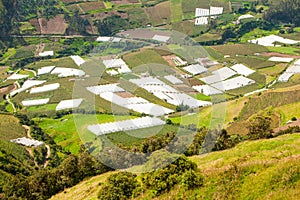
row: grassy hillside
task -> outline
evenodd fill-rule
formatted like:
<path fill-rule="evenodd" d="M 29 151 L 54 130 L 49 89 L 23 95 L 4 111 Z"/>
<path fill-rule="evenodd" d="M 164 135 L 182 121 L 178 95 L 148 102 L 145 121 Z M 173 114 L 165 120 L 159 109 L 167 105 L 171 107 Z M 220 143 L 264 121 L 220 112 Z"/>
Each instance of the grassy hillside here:
<path fill-rule="evenodd" d="M 1 194 L 3 183 L 6 182 L 12 175 L 21 174 L 26 175 L 30 174 L 33 169 L 34 164 L 32 159 L 28 152 L 24 147 L 11 142 L 9 140 L 18 138 L 26 136 L 25 130 L 19 123 L 18 119 L 12 115 L 8 115 L 0 114 L 0 128 L 1 126 L 0 133 L 0 192 Z"/>
<path fill-rule="evenodd" d="M 202 172 L 204 176 L 204 186 L 191 190 L 187 190 L 178 186 L 169 192 L 154 199 L 240 199 L 297 199 L 300 194 L 299 188 L 300 184 L 300 134 L 293 134 L 281 136 L 277 138 L 267 140 L 249 141 L 239 144 L 235 148 L 223 151 L 210 153 L 206 155 L 189 157 L 193 162 L 197 163 L 198 167 Z M 97 185 L 101 185 L 110 173 L 98 176 L 82 182 L 76 186 L 58 194 L 52 197 L 51 200 L 62 199 L 67 199 L 70 197 L 77 199 L 96 199 L 97 193 L 101 186 L 97 187 Z M 151 199 L 152 197 L 148 190 L 142 195 L 136 199 Z"/>

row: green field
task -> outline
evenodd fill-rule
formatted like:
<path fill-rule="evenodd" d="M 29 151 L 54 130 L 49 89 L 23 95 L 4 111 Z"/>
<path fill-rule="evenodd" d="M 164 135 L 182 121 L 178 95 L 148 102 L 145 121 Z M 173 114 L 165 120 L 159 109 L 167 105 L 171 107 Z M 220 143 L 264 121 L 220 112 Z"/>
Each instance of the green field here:
<path fill-rule="evenodd" d="M 243 55 L 250 56 L 256 54 L 254 53 L 268 52 L 268 50 L 266 47 L 254 44 L 246 43 L 244 44 L 229 44 L 213 46 L 210 47 L 224 55 L 231 55 L 229 56 L 234 57 L 237 55 Z"/>
<path fill-rule="evenodd" d="M 59 119 L 43 118 L 40 119 L 35 117 L 34 121 L 47 133 L 54 138 L 54 141 L 58 144 L 62 146 L 65 150 L 75 154 L 79 153 L 80 148 L 81 143 L 82 145 L 82 140 L 93 140 L 96 136 L 87 130 L 87 126 L 98 123 L 104 123 L 111 122 L 128 119 L 133 118 L 130 116 L 119 116 L 100 114 L 102 115 L 86 115 L 76 114 L 74 115 L 68 115 L 63 117 Z"/>
<path fill-rule="evenodd" d="M 171 19 L 172 23 L 177 22 L 181 22 L 183 17 L 182 16 L 183 12 L 182 14 L 182 0 L 170 0 L 171 17 Z"/>
<path fill-rule="evenodd" d="M 133 68 L 147 64 L 159 64 L 168 65 L 168 63 L 155 51 L 151 49 L 143 49 L 137 52 L 127 54 L 123 56 L 124 61 L 127 63 L 130 68 Z"/>

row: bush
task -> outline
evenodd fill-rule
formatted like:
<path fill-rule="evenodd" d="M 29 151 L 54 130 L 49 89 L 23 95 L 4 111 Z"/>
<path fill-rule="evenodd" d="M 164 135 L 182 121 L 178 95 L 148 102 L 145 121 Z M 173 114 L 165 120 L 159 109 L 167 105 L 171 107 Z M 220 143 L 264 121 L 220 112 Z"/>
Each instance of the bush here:
<path fill-rule="evenodd" d="M 203 179 L 204 179 L 201 173 L 199 172 L 197 172 L 190 170 L 188 171 L 187 171 L 182 175 L 181 184 L 189 189 L 191 189 L 202 186 L 203 184 Z"/>
<path fill-rule="evenodd" d="M 98 194 L 98 198 L 102 200 L 118 200 L 127 199 L 133 196 L 133 194 L 137 195 L 138 194 L 134 191 L 139 191 L 140 187 L 140 185 L 136 179 L 136 175 L 128 172 L 119 172 L 119 173 L 109 176 L 107 181 L 105 185 L 101 188 Z"/>

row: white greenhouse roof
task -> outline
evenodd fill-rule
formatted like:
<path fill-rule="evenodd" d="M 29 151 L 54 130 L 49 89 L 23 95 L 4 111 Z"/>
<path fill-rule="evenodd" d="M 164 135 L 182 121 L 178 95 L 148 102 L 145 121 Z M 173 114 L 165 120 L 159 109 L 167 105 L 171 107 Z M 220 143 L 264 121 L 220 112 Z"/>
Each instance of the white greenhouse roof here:
<path fill-rule="evenodd" d="M 62 77 L 77 76 L 84 76 L 85 74 L 85 72 L 81 70 L 72 68 L 57 67 L 50 73 L 53 74 L 58 74 L 58 77 Z"/>
<path fill-rule="evenodd" d="M 210 84 L 222 81 L 227 79 L 237 74 L 236 72 L 231 69 L 227 67 L 222 67 L 224 68 L 221 68 L 212 72 L 214 74 L 206 77 L 200 78 L 200 80 L 208 84 Z"/>
<path fill-rule="evenodd" d="M 207 71 L 207 70 L 208 69 L 203 66 L 199 64 L 193 64 L 195 65 L 191 65 L 181 68 L 184 70 L 192 74 L 193 75 L 197 75 L 203 73 Z"/>
<path fill-rule="evenodd" d="M 129 120 L 125 120 L 116 122 L 113 122 L 101 124 L 92 125 L 88 126 L 88 130 L 89 130 L 96 135 L 101 135 L 122 131 L 127 131 L 145 128 L 163 125 L 166 123 L 160 119 L 156 118 L 148 117 L 141 117 L 143 118 L 138 118 Z"/>
<path fill-rule="evenodd" d="M 196 7 L 195 13 L 195 17 L 203 17 L 211 15 L 210 14 L 210 13 L 209 9 L 197 8 Z"/>
<path fill-rule="evenodd" d="M 288 63 L 293 61 L 294 59 L 294 58 L 280 57 L 272 57 L 268 59 L 269 61 L 278 62 L 284 62 Z"/>
<path fill-rule="evenodd" d="M 170 37 L 169 36 L 155 35 L 154 35 L 152 39 L 155 40 L 162 42 L 166 42 L 165 43 L 169 41 Z"/>
<path fill-rule="evenodd" d="M 39 87 L 32 88 L 30 91 L 30 94 L 40 93 L 45 92 L 52 91 L 57 89 L 61 86 L 60 85 L 59 83 L 52 83 L 54 84 L 50 84 Z"/>
<path fill-rule="evenodd" d="M 241 75 L 248 76 L 256 72 L 254 71 L 256 70 L 253 70 L 249 68 L 242 64 L 237 64 L 231 67 L 231 69 L 232 69 L 237 72 L 237 73 Z"/>
<path fill-rule="evenodd" d="M 300 59 L 299 59 L 295 61 L 294 65 L 300 65 Z"/>
<path fill-rule="evenodd" d="M 48 103 L 50 99 L 48 98 L 44 98 L 46 99 L 41 99 L 29 100 L 25 100 L 21 102 L 24 106 L 30 106 L 43 105 Z"/>
<path fill-rule="evenodd" d="M 256 39 L 250 40 L 248 42 L 264 46 L 274 46 L 274 43 L 277 42 L 285 44 L 296 44 L 300 42 L 298 41 L 294 41 L 296 40 L 287 39 L 279 36 L 273 35 L 269 35 L 271 36 L 268 36 Z M 279 46 L 281 45 L 276 45 Z"/>
<path fill-rule="evenodd" d="M 218 89 L 222 91 L 226 91 L 242 87 L 256 83 L 255 82 L 255 81 L 250 79 L 243 76 L 237 76 L 239 77 L 235 77 L 231 79 L 230 79 L 220 82 L 212 84 L 211 86 Z"/>
<path fill-rule="evenodd" d="M 199 86 L 194 86 L 192 87 L 200 93 L 204 94 L 208 96 L 219 94 L 222 94 L 223 92 L 208 85 L 197 85 Z"/>
<path fill-rule="evenodd" d="M 21 88 L 18 89 L 11 92 L 10 95 L 13 96 L 16 94 L 17 94 L 31 88 L 32 87 L 39 85 L 40 85 L 46 82 L 47 81 L 41 80 L 43 81 L 37 80 L 28 80 L 24 82 Z"/>
<path fill-rule="evenodd" d="M 211 6 L 210 9 L 210 14 L 211 16 L 215 15 L 219 15 L 223 14 L 223 7 L 215 7 Z"/>
<path fill-rule="evenodd" d="M 77 66 L 80 66 L 84 63 L 86 62 L 79 56 L 77 55 L 73 55 L 71 56 L 70 56 Z"/>
<path fill-rule="evenodd" d="M 23 145 L 29 147 L 36 147 L 40 146 L 44 144 L 43 142 L 31 139 L 24 137 L 23 138 L 19 138 L 11 140 L 10 141 L 15 143 Z"/>
<path fill-rule="evenodd" d="M 29 75 L 15 74 L 12 75 L 6 79 L 10 80 L 16 80 L 23 79 L 29 77 Z"/>
<path fill-rule="evenodd" d="M 98 42 L 109 42 L 111 39 L 111 37 L 104 36 L 100 36 L 95 40 Z"/>
<path fill-rule="evenodd" d="M 172 75 L 167 75 L 169 76 L 164 76 L 164 78 L 173 84 L 181 84 L 184 82 L 182 81 L 176 77 Z"/>
<path fill-rule="evenodd" d="M 111 92 L 122 92 L 126 91 L 124 89 L 119 87 L 117 83 L 113 84 L 109 84 L 94 86 L 87 87 L 87 91 L 88 90 L 93 93 L 97 95 L 102 94 L 100 93 Z"/>
<path fill-rule="evenodd" d="M 100 94 L 100 97 L 115 104 L 135 111 L 141 113 L 143 113 L 155 116 L 160 116 L 174 112 L 173 110 L 166 108 L 162 106 L 151 103 L 145 99 L 144 99 L 140 97 L 136 97 L 124 98 L 112 92 L 105 92 Z"/>
<path fill-rule="evenodd" d="M 240 20 L 252 18 L 254 18 L 254 16 L 250 14 L 244 14 L 246 15 L 242 15 L 237 19 Z"/>
<path fill-rule="evenodd" d="M 199 17 L 195 19 L 195 25 L 207 25 L 208 23 L 208 17 Z"/>
<path fill-rule="evenodd" d="M 59 103 L 56 108 L 57 112 L 59 110 L 70 109 L 79 107 L 83 100 L 84 99 L 73 99 L 69 100 L 64 100 Z"/>
<path fill-rule="evenodd" d="M 39 53 L 40 58 L 41 57 L 52 56 L 54 55 L 54 52 L 52 51 L 44 51 L 46 52 Z"/>
<path fill-rule="evenodd" d="M 38 71 L 38 75 L 48 74 L 56 67 L 54 66 L 47 66 L 45 67 L 39 68 Z"/>
<path fill-rule="evenodd" d="M 144 78 L 136 79 L 131 79 L 130 81 L 143 88 L 157 97 L 169 103 L 174 105 L 178 105 L 182 104 L 187 105 L 192 108 L 211 105 L 211 103 L 209 102 L 201 101 L 197 100 L 190 96 L 183 93 L 181 93 L 174 88 L 168 85 L 160 80 L 156 78 L 150 77 L 142 77 Z"/>
<path fill-rule="evenodd" d="M 278 77 L 278 82 L 288 82 L 289 80 L 295 73 L 294 73 L 285 72 Z"/>

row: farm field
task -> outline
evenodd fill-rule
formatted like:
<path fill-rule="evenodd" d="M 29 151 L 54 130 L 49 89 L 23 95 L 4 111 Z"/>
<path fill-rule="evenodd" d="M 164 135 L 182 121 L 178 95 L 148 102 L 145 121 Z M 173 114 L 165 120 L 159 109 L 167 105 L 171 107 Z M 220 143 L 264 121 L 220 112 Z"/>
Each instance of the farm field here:
<path fill-rule="evenodd" d="M 93 124 L 100 123 L 104 123 L 133 118 L 130 116 L 117 116 L 104 114 L 92 115 L 88 115 L 76 114 L 74 115 L 67 115 L 59 119 L 43 118 L 42 119 L 36 118 L 34 120 L 41 128 L 51 136 L 52 136 L 55 142 L 63 147 L 65 150 L 78 155 L 82 142 L 81 138 L 84 140 L 93 140 L 95 137 L 95 135 L 88 131 L 87 126 Z"/>
<path fill-rule="evenodd" d="M 128 54 L 123 55 L 123 58 L 124 60 L 130 68 L 133 68 L 147 64 L 156 63 L 154 64 L 159 64 L 168 65 L 168 64 L 156 51 L 149 49 L 142 49 L 140 51 Z"/>

